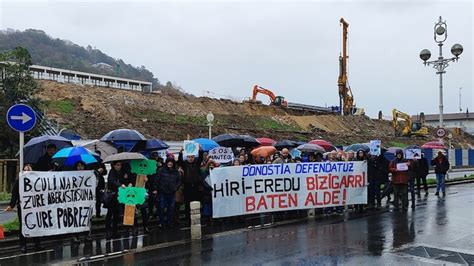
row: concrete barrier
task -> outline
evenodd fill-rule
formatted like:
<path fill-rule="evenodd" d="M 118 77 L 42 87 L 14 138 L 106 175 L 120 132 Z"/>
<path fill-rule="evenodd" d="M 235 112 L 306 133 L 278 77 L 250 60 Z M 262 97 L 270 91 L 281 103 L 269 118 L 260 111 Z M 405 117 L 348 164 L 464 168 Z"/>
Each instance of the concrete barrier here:
<path fill-rule="evenodd" d="M 201 228 L 201 216 L 200 211 L 201 205 L 199 201 L 192 201 L 194 202 L 190 202 L 190 209 L 191 229 L 191 239 L 196 240 L 197 240 L 201 239 L 202 235 Z"/>

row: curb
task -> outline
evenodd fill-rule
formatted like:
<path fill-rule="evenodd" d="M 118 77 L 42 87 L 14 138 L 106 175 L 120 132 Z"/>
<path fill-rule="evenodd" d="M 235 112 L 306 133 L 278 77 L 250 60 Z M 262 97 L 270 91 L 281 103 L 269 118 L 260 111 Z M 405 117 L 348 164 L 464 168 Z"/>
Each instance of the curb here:
<path fill-rule="evenodd" d="M 19 239 L 16 235 L 16 233 L 7 233 L 7 235 L 11 234 L 13 236 L 8 236 L 4 239 L 0 241 L 0 253 L 9 252 L 13 251 L 18 250 L 18 245 Z M 105 220 L 99 220 L 90 232 L 94 239 L 100 238 L 105 235 L 103 225 L 105 224 Z M 322 216 L 317 216 L 313 218 L 307 217 L 303 218 L 299 218 L 283 221 L 277 222 L 271 226 L 274 226 L 282 225 L 317 219 L 318 220 L 322 220 L 326 217 Z M 54 243 L 60 241 L 67 241 L 71 238 L 67 235 L 64 235 L 67 237 L 61 237 L 53 238 L 56 236 L 52 236 L 50 239 L 46 239 L 41 243 Z M 474 179 L 470 179 L 472 180 L 467 180 L 447 182 L 445 186 L 459 185 L 461 184 L 474 183 Z M 154 229 L 158 228 L 158 221 L 151 221 L 148 226 L 150 229 Z M 376 215 L 376 214 L 388 211 L 383 209 L 382 210 L 371 212 L 370 215 Z M 436 188 L 436 184 L 428 185 L 429 188 Z M 251 228 L 243 227 L 239 229 L 249 229 Z M 225 231 L 217 233 L 212 233 L 214 234 L 225 233 Z M 119 230 L 124 228 L 123 226 L 119 226 Z M 86 232 L 83 233 L 85 236 Z"/>

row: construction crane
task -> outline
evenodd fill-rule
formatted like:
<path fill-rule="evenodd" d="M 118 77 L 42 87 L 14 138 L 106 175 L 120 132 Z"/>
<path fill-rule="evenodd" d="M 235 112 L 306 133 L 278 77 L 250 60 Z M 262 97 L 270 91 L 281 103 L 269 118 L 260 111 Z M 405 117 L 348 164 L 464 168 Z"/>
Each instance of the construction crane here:
<path fill-rule="evenodd" d="M 340 103 L 340 109 L 342 115 L 365 115 L 364 109 L 355 107 L 353 94 L 351 89 L 348 84 L 347 67 L 348 52 L 347 54 L 347 42 L 348 28 L 349 24 L 341 17 L 340 22 L 342 25 L 342 55 L 339 56 L 339 71 L 338 84 Z"/>
<path fill-rule="evenodd" d="M 288 103 L 287 102 L 283 96 L 275 96 L 275 94 L 271 91 L 262 87 L 258 86 L 259 85 L 254 85 L 253 88 L 253 92 L 251 102 L 257 102 L 257 100 L 256 98 L 259 93 L 262 94 L 266 95 L 270 98 L 271 102 L 271 105 L 279 106 L 288 107 Z"/>
<path fill-rule="evenodd" d="M 394 129 L 397 136 L 401 135 L 405 136 L 409 136 L 413 135 L 418 136 L 425 136 L 429 134 L 428 128 L 424 126 L 422 122 L 416 122 L 412 121 L 411 116 L 407 114 L 396 109 L 392 109 L 392 125 Z M 399 119 L 403 120 L 404 122 L 403 129 L 399 124 Z"/>

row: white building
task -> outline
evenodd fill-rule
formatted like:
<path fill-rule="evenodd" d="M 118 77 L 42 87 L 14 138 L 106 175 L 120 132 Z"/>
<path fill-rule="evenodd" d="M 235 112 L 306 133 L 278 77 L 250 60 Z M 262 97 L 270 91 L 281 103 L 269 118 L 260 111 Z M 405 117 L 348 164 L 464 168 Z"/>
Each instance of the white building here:
<path fill-rule="evenodd" d="M 467 111 L 468 112 L 459 113 L 443 114 L 443 118 L 444 124 L 446 128 L 461 128 L 465 132 L 474 135 L 474 113 Z M 429 126 L 436 127 L 439 125 L 439 114 L 425 114 L 425 124 Z M 416 120 L 419 120 L 419 115 L 411 117 Z"/>

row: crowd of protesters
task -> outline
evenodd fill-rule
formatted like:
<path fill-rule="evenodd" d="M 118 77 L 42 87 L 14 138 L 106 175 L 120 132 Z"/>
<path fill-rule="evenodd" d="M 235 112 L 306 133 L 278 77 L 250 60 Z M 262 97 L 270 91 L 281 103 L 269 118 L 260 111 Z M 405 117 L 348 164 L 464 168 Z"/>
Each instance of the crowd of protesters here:
<path fill-rule="evenodd" d="M 368 154 L 363 150 L 343 152 L 334 150 L 326 153 L 303 153 L 298 157 L 292 158 L 289 149 L 285 148 L 272 155 L 264 157 L 253 157 L 248 149 L 235 150 L 235 159 L 227 164 L 219 164 L 209 158 L 206 152 L 200 151 L 198 156 L 187 156 L 183 158 L 182 150 L 177 156 L 168 153 L 166 158 L 162 158 L 155 152 L 150 153 L 150 158 L 157 161 L 157 170 L 155 174 L 147 176 L 145 187 L 148 195 L 146 203 L 135 208 L 141 215 L 141 223 L 135 222 L 135 226 L 125 227 L 127 233 L 137 234 L 138 228 L 137 224 L 143 227 L 143 233 L 149 233 L 148 225 L 151 218 L 158 220 L 160 228 L 164 230 L 178 226 L 190 226 L 190 202 L 195 201 L 201 202 L 203 223 L 212 223 L 212 190 L 206 179 L 213 168 L 235 166 L 251 164 L 280 164 L 304 162 L 367 161 L 368 193 L 367 205 L 341 206 L 318 209 L 323 215 L 340 215 L 346 212 L 355 212 L 360 213 L 374 209 L 389 208 L 392 204 L 395 211 L 407 211 L 409 207 L 415 209 L 415 197 L 423 192 L 428 195 L 427 177 L 430 164 L 422 154 L 421 159 L 405 159 L 403 150 L 397 150 L 395 159 L 391 162 L 387 160 L 383 154 L 377 155 Z M 112 163 L 109 172 L 102 162 L 90 165 L 79 162 L 70 170 L 94 170 L 97 179 L 96 198 L 96 218 L 102 217 L 101 207 L 106 208 L 105 223 L 106 235 L 108 239 L 120 237 L 119 228 L 124 212 L 124 205 L 118 202 L 117 195 L 120 187 L 133 186 L 137 176 L 131 172 L 130 165 L 126 162 L 117 161 Z M 444 180 L 450 164 L 441 151 L 431 162 L 435 169 L 437 184 L 435 195 L 446 195 Z M 49 145 L 46 152 L 35 165 L 25 165 L 24 171 L 65 171 L 51 160 L 57 150 L 54 145 Z M 12 199 L 6 211 L 10 211 L 19 205 L 19 187 L 18 181 L 13 185 Z M 22 251 L 26 252 L 26 239 L 20 234 L 20 243 Z M 398 163 L 406 163 L 408 169 L 397 169 Z M 386 197 L 386 204 L 382 207 L 382 201 Z M 283 213 L 283 215 L 291 215 L 292 211 Z M 76 234 L 73 241 L 79 241 Z M 21 217 L 21 212 L 19 207 L 18 216 Z M 184 215 L 181 214 L 184 204 Z M 39 246 L 37 238 L 34 242 Z M 393 193 L 393 202 L 390 200 Z"/>

